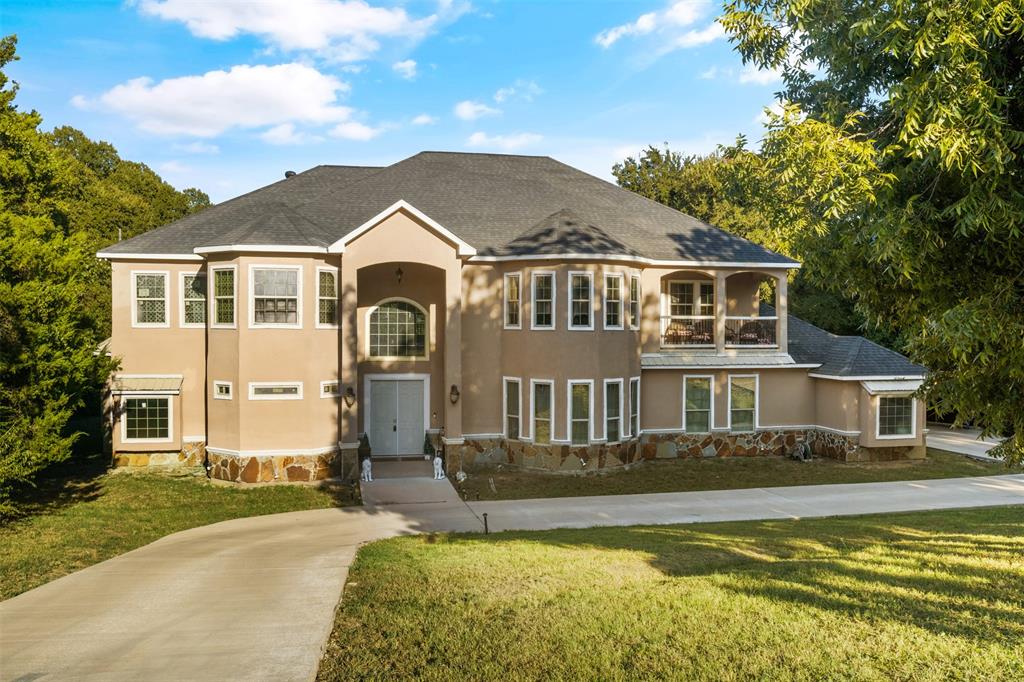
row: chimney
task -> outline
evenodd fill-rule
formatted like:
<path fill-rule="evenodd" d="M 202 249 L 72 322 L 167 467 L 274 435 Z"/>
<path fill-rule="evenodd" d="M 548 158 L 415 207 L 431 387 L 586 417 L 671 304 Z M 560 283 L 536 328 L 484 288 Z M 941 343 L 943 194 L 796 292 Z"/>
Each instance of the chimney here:
<path fill-rule="evenodd" d="M 286 179 L 290 178 L 296 175 L 296 172 L 291 170 L 286 170 L 288 171 L 285 171 L 284 175 Z"/>

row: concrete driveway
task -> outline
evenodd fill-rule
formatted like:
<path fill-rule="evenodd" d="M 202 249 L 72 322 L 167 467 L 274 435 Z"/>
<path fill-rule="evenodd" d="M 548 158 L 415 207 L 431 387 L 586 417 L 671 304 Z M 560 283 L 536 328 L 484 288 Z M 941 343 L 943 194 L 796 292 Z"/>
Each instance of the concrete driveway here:
<path fill-rule="evenodd" d="M 1002 461 L 997 458 L 987 455 L 990 450 L 1000 444 L 1001 440 L 993 438 L 980 438 L 980 430 L 970 429 L 956 429 L 938 424 L 929 424 L 929 429 L 926 435 L 926 443 L 928 447 L 990 461 Z"/>
<path fill-rule="evenodd" d="M 372 506 L 289 513 L 229 521 L 178 533 L 0 603 L 0 680 L 307 680 L 314 677 L 349 568 L 360 543 L 413 532 L 482 530 L 478 516 L 487 513 L 491 529 L 538 529 L 603 525 L 660 524 L 726 520 L 769 519 L 996 505 L 1024 504 L 1024 474 L 992 477 L 904 482 L 497 502 L 461 503 L 447 483 L 414 478 L 405 483 L 383 482 Z"/>

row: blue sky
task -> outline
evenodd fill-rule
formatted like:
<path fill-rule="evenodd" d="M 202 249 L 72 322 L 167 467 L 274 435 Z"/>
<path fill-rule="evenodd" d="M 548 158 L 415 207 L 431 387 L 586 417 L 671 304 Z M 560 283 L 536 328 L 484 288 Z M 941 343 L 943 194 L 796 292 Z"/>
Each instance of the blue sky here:
<path fill-rule="evenodd" d="M 780 85 L 775 74 L 744 67 L 714 20 L 721 5 L 711 0 L 656 2 L 496 2 L 488 0 L 389 3 L 382 0 L 205 0 L 138 0 L 127 2 L 65 2 L 4 0 L 0 15 L 0 31 L 18 34 L 20 61 L 8 69 L 21 86 L 19 106 L 40 111 L 46 128 L 66 123 L 115 145 L 124 158 L 146 162 L 177 187 L 198 186 L 220 201 L 279 179 L 286 169 L 302 170 L 321 163 L 382 165 L 424 150 L 483 151 L 549 155 L 607 179 L 613 163 L 649 144 L 665 143 L 686 153 L 704 153 L 744 132 L 752 141 L 760 138 L 760 115 Z"/>

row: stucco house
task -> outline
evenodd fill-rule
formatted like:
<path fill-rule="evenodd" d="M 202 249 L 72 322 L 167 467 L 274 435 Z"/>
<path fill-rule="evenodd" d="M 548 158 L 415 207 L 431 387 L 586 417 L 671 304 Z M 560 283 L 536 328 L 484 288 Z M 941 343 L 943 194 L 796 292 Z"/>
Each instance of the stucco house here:
<path fill-rule="evenodd" d="M 650 458 L 783 454 L 803 439 L 819 454 L 849 460 L 923 457 L 924 406 L 913 396 L 926 370 L 860 337 L 836 337 L 787 314 L 787 276 L 799 263 L 547 157 L 425 152 L 386 167 L 318 166 L 99 252 L 113 267 L 113 331 L 108 350 L 122 361 L 110 384 L 111 437 L 117 465 L 206 462 L 215 478 L 244 482 L 321 479 L 352 465 L 360 435 L 367 433 L 375 458 L 422 453 L 425 433 L 442 445 L 449 470 L 501 463 L 557 470 L 610 467 Z"/>

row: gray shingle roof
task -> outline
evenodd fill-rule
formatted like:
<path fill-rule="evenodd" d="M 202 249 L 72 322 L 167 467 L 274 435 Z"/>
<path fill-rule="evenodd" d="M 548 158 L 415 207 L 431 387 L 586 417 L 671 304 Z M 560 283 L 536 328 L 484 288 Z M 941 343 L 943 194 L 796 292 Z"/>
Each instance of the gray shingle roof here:
<path fill-rule="evenodd" d="M 489 251 L 491 255 L 576 254 L 586 254 L 591 255 L 613 253 L 619 254 L 638 255 L 635 251 L 600 228 L 585 221 L 570 209 L 562 209 L 542 219 L 542 220 L 506 244 Z"/>
<path fill-rule="evenodd" d="M 577 236 L 595 238 L 594 253 L 641 256 L 661 260 L 724 263 L 728 262 L 794 264 L 792 260 L 677 211 L 547 157 L 441 152 L 424 152 L 384 168 L 320 166 L 105 249 L 112 253 L 191 253 L 195 247 L 224 245 L 226 236 L 267 213 L 267 204 L 283 204 L 305 219 L 300 228 L 283 220 L 279 233 L 274 221 L 267 221 L 256 232 L 270 244 L 295 244 L 297 228 L 308 242 L 331 244 L 399 200 L 407 201 L 476 248 L 479 255 L 527 254 L 532 232 L 544 232 L 544 221 L 565 210 L 580 230 Z"/>

